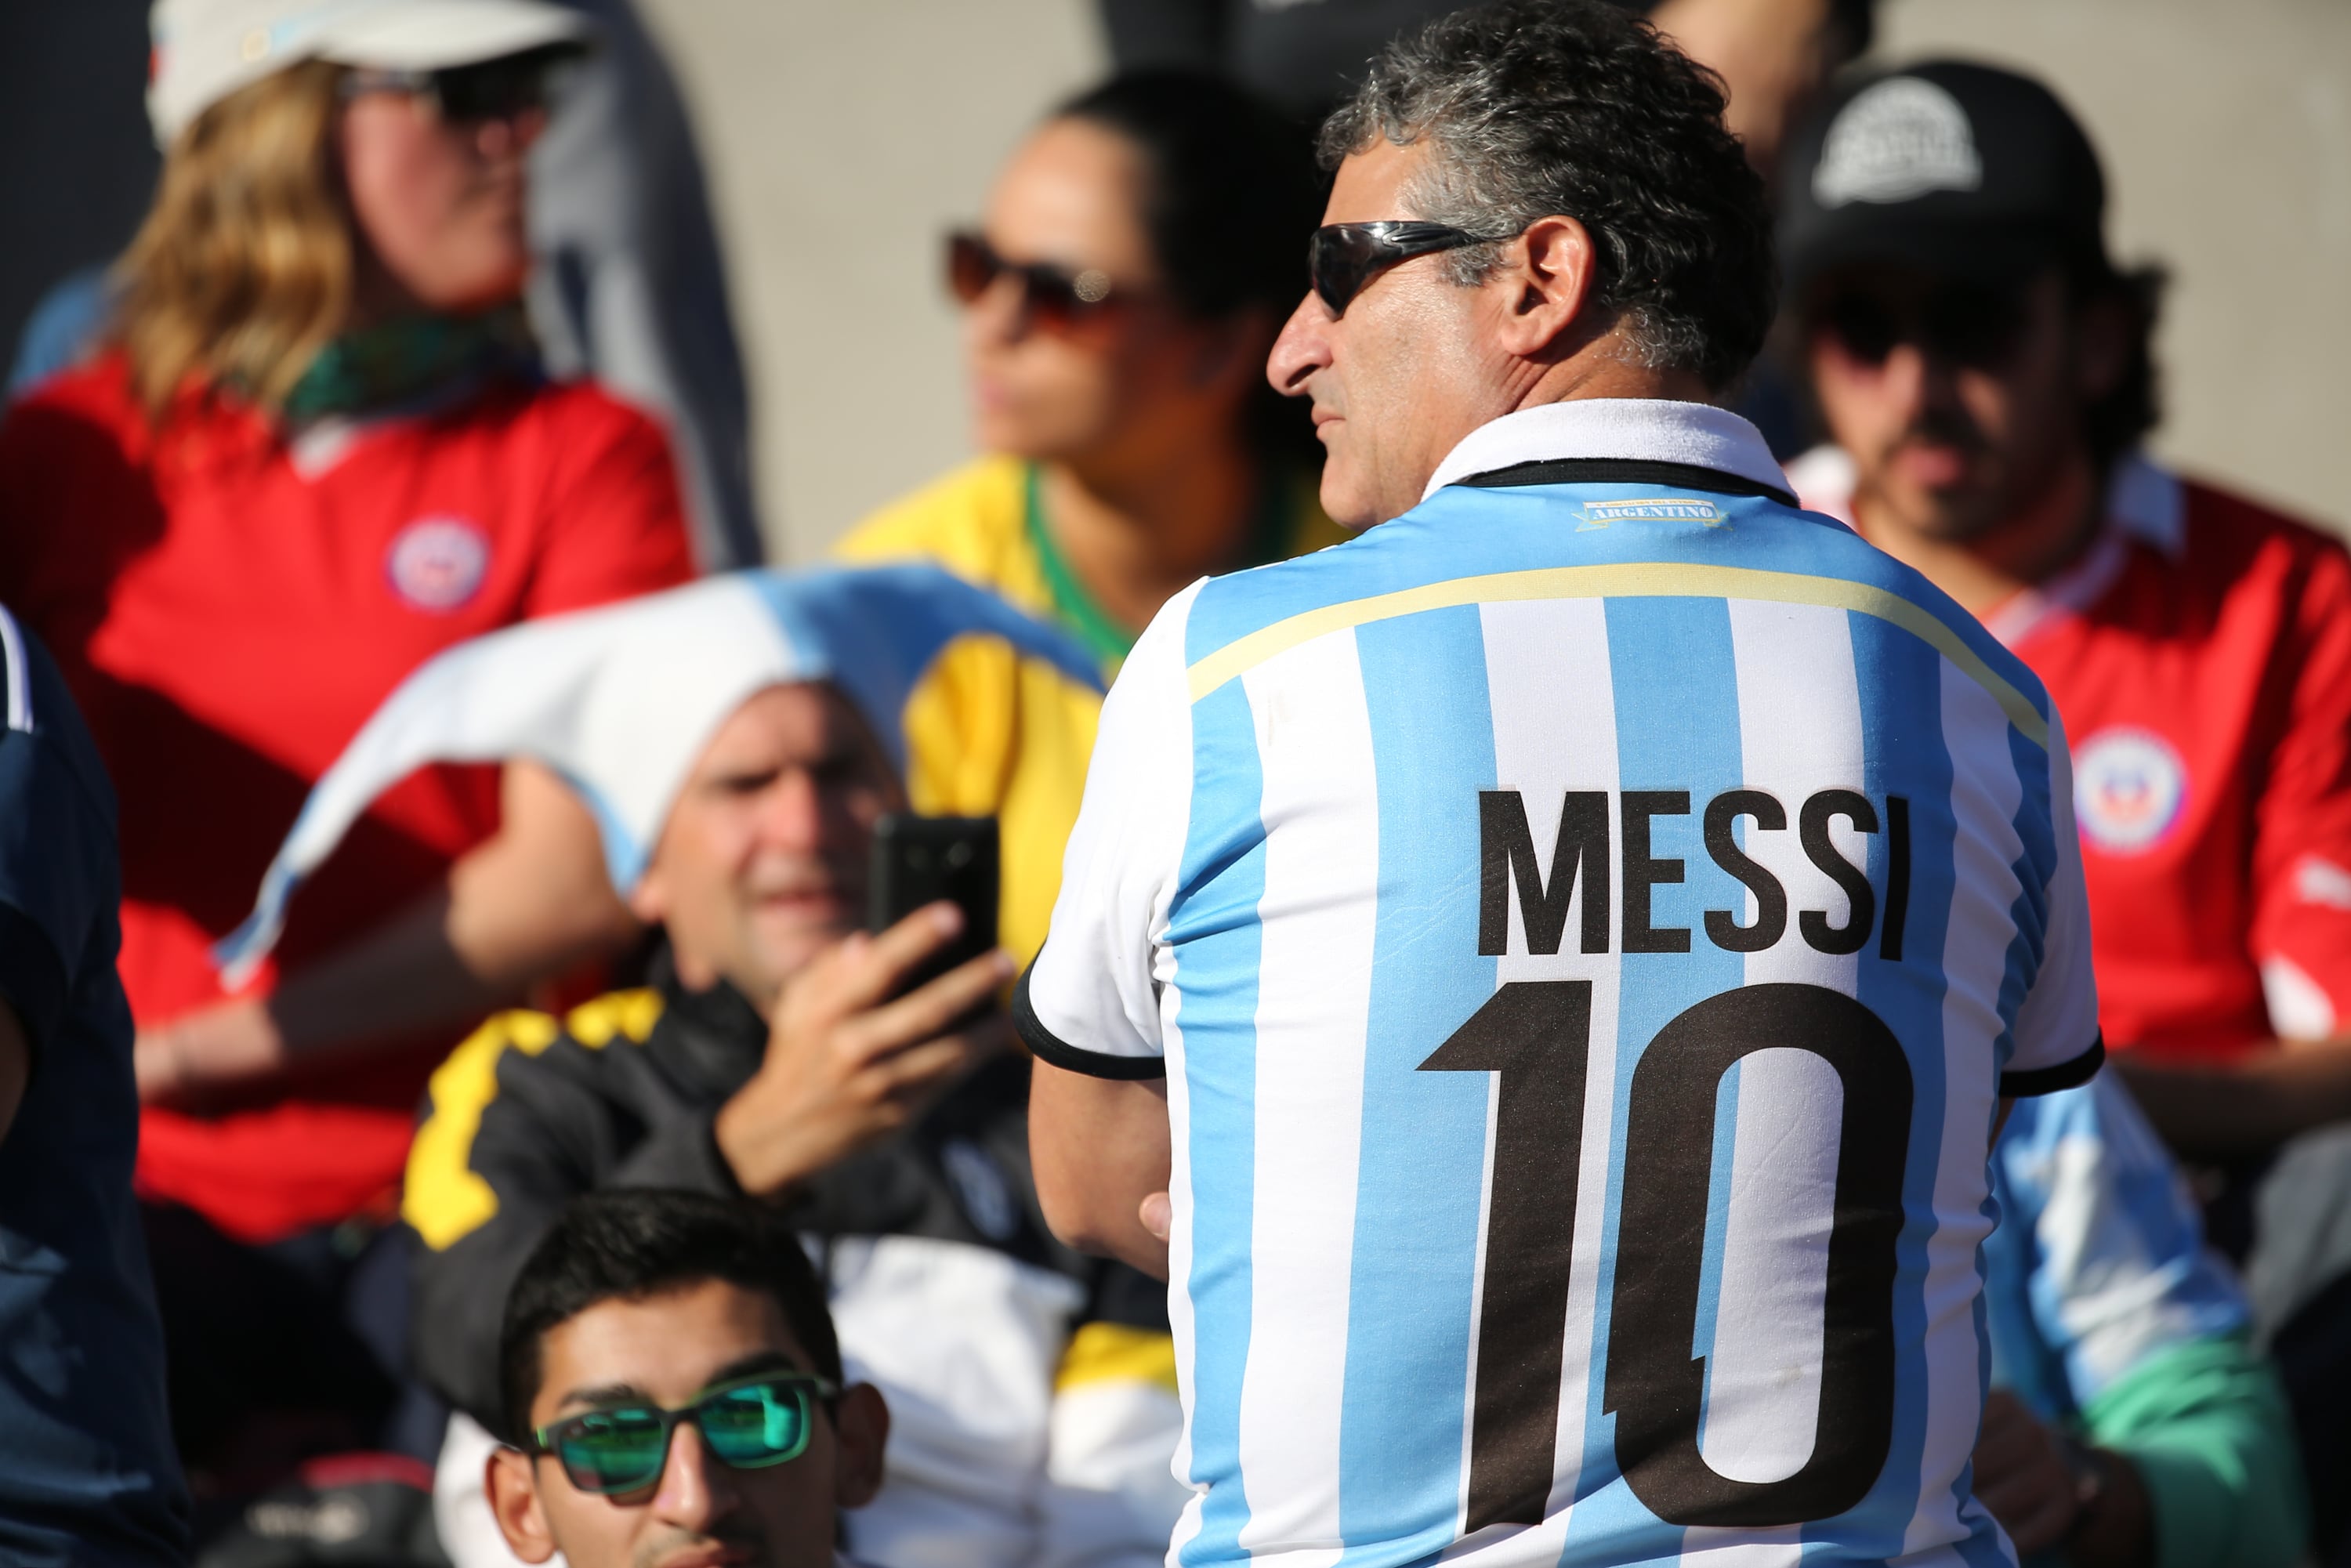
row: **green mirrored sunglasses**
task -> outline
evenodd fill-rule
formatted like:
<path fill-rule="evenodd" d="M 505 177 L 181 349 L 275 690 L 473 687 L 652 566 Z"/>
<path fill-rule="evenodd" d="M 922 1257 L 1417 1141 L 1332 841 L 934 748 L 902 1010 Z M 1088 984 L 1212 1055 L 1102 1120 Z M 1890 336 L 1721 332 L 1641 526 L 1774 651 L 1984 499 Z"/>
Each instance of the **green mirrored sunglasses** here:
<path fill-rule="evenodd" d="M 732 1468 L 750 1469 L 783 1464 L 799 1457 L 810 1444 L 816 1404 L 838 1397 L 839 1387 L 825 1378 L 798 1373 L 764 1375 L 717 1386 L 685 1406 L 628 1406 L 590 1411 L 532 1431 L 527 1451 L 556 1458 L 572 1484 L 582 1491 L 608 1495 L 634 1491 L 654 1484 L 662 1474 L 675 1427 L 692 1421 L 713 1454 Z"/>

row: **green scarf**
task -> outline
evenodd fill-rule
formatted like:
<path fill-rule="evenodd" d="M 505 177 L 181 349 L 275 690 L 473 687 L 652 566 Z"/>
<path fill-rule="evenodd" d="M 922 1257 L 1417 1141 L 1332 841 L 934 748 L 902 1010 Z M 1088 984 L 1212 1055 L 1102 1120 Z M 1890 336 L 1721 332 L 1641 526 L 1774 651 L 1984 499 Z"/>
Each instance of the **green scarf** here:
<path fill-rule="evenodd" d="M 514 305 L 471 316 L 421 315 L 398 319 L 340 335 L 321 350 L 287 396 L 283 413 L 289 424 L 305 424 L 329 417 L 354 415 L 402 405 L 466 378 L 500 371 L 528 372 L 536 369 L 537 352 L 521 306 Z"/>
<path fill-rule="evenodd" d="M 1106 674 L 1114 674 L 1139 635 L 1117 622 L 1079 579 L 1051 536 L 1043 503 L 1041 465 L 1029 462 L 1023 472 L 1024 528 L 1038 558 L 1053 605 L 1062 624 L 1103 662 Z M 1223 570 L 1231 570 L 1275 562 L 1291 554 L 1297 519 L 1292 497 L 1281 474 L 1267 474 L 1240 559 Z"/>

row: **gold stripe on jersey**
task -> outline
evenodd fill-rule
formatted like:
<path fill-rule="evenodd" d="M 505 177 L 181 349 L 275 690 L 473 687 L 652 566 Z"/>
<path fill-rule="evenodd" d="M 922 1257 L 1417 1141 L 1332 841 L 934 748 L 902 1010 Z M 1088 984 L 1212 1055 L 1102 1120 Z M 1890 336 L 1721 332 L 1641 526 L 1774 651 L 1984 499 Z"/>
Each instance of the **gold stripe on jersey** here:
<path fill-rule="evenodd" d="M 1597 598 L 1711 598 L 1822 606 L 1862 613 L 1900 628 L 1927 643 L 1991 695 L 2018 731 L 2044 750 L 2049 743 L 2049 723 L 2024 694 L 1995 671 L 1959 634 L 1930 612 L 1886 590 L 1842 579 L 1744 568 L 1668 562 L 1632 562 L 1525 570 L 1449 580 L 1306 611 L 1249 633 L 1190 664 L 1187 673 L 1191 700 L 1196 703 L 1270 658 L 1330 632 L 1427 611 L 1489 602 Z"/>
<path fill-rule="evenodd" d="M 518 1009 L 493 1016 L 459 1045 L 434 1073 L 427 1087 L 431 1111 L 413 1140 L 407 1164 L 402 1217 L 433 1250 L 444 1250 L 496 1217 L 499 1206 L 494 1187 L 470 1166 L 471 1153 L 484 1113 L 496 1097 L 498 1061 L 509 1049 L 535 1057 L 567 1034 L 585 1047 L 600 1050 L 618 1035 L 643 1044 L 664 1009 L 660 993 L 647 988 L 611 993 L 573 1009 L 562 1020 L 542 1012 Z"/>

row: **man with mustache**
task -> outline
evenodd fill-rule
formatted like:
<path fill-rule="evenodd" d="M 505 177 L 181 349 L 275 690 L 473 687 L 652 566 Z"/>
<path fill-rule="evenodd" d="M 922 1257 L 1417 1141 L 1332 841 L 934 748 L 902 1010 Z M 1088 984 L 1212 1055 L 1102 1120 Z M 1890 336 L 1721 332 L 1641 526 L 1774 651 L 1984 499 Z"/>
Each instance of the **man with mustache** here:
<path fill-rule="evenodd" d="M 1193 1568 L 1768 1563 L 2008 1562 L 1996 1524 L 1969 1500 L 1968 1451 L 1982 1419 L 1979 1320 L 1987 1146 L 2006 1103 L 2087 1081 L 2100 1061 L 2062 725 L 2035 679 L 1941 591 L 1793 499 L 1756 429 L 1715 405 L 1759 348 L 1773 308 L 1766 200 L 1707 77 L 1643 24 L 1591 0 L 1505 0 L 1393 43 L 1322 134 L 1334 181 L 1301 298 L 1269 361 L 1272 383 L 1313 403 L 1327 513 L 1362 536 L 1299 559 L 1203 580 L 1162 609 L 1109 695 L 1047 942 L 1015 992 L 1015 1022 L 1037 1056 L 1029 1131 L 1040 1199 L 1060 1235 L 1166 1275 L 1188 1426 L 1177 1465 L 1194 1490 L 1169 1560 Z"/>
<path fill-rule="evenodd" d="M 2351 1268 L 2351 1248 L 2328 1237 L 2351 1171 L 2351 561 L 2339 542 L 2238 496 L 2168 472 L 2137 449 L 2155 422 L 2153 276 L 2117 269 L 2102 237 L 2104 183 L 2095 151 L 2066 109 L 2039 82 L 1985 66 L 1942 60 L 1851 82 L 1793 146 L 1781 243 L 1813 387 L 1832 443 L 1790 466 L 1799 495 L 1938 582 L 2045 681 L 2070 734 L 2104 1036 L 2151 1121 L 2181 1155 L 2234 1166 L 2234 1191 L 2214 1211 L 2217 1239 L 2243 1247 L 2252 1174 L 2278 1157 L 2258 1194 L 2249 1277 L 2256 1322 L 2277 1339 L 2313 1476 L 2339 1475 L 2346 1429 L 2322 1381 L 2298 1371 L 2294 1314 Z M 2322 1540 L 2335 1536 L 2351 1510 L 2317 1493 Z"/>
<path fill-rule="evenodd" d="M 2137 450 L 2155 423 L 2152 277 L 2116 270 L 2102 239 L 2103 178 L 2085 132 L 2040 83 L 1980 65 L 1938 61 L 1853 85 L 1797 148 L 1782 242 L 1814 387 L 1832 443 L 1791 467 L 1800 496 L 1933 579 L 2032 666 L 2059 703 L 2073 738 L 2105 1038 L 2124 1063 L 2148 1068 L 2205 1065 L 2196 1095 L 2168 1092 L 2169 1073 L 2136 1072 L 2134 1084 L 2168 1140 L 2191 1156 L 2253 1155 L 2351 1110 L 2351 560 L 2335 540 L 2232 494 L 2171 475 Z"/>
<path fill-rule="evenodd" d="M 838 1512 L 868 1503 L 880 1485 L 889 1411 L 872 1385 L 848 1381 L 821 1283 L 784 1222 L 748 1202 L 672 1190 L 592 1193 L 571 1205 L 530 1255 L 507 1301 L 499 1343 L 506 1436 L 486 1473 L 499 1531 L 524 1563 L 547 1563 L 557 1552 L 574 1568 L 850 1568 L 835 1548 Z"/>

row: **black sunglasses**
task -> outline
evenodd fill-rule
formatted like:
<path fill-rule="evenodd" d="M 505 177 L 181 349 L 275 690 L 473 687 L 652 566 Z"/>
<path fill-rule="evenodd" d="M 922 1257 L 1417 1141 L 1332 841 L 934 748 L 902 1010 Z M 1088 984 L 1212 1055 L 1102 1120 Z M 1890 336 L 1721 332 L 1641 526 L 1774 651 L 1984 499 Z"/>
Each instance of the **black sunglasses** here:
<path fill-rule="evenodd" d="M 345 78 L 342 90 L 346 99 L 382 91 L 408 93 L 428 101 L 438 118 L 451 123 L 474 124 L 509 120 L 550 108 L 559 73 L 584 55 L 578 44 L 559 44 L 466 65 L 427 70 L 356 68 Z"/>
<path fill-rule="evenodd" d="M 1813 326 L 1834 336 L 1852 358 L 1871 366 L 1884 364 L 1897 346 L 1908 342 L 1931 359 L 1963 368 L 1990 369 L 2005 362 L 2021 342 L 2030 316 L 2025 297 L 2021 287 L 1953 282 L 1938 284 L 1909 297 L 1851 287 L 1832 294 L 1811 312 Z"/>
<path fill-rule="evenodd" d="M 592 1410 L 529 1432 L 525 1451 L 555 1458 L 575 1488 L 597 1495 L 626 1494 L 653 1485 L 661 1478 L 675 1427 L 691 1421 L 713 1454 L 734 1469 L 761 1469 L 789 1462 L 806 1452 L 813 1429 L 816 1406 L 834 1400 L 841 1391 L 831 1382 L 810 1374 L 768 1374 L 714 1388 L 689 1405 L 674 1409 L 647 1404 Z"/>
<path fill-rule="evenodd" d="M 1335 316 L 1343 316 L 1349 303 L 1383 270 L 1415 256 L 1508 239 L 1515 235 L 1483 235 L 1448 225 L 1416 221 L 1376 221 L 1328 225 L 1315 230 L 1310 240 L 1309 267 L 1311 286 Z"/>
<path fill-rule="evenodd" d="M 949 235 L 946 244 L 946 278 L 951 294 L 967 308 L 977 303 L 1000 278 L 1010 277 L 1019 285 L 1022 309 L 1033 324 L 1048 331 L 1065 336 L 1113 317 L 1116 306 L 1134 303 L 1140 298 L 1134 291 L 1117 288 L 1106 272 L 1097 268 L 1071 269 L 1048 263 L 1015 263 L 1000 256 L 977 233 L 960 232 Z"/>

